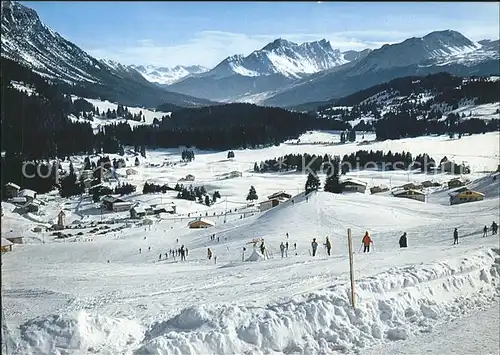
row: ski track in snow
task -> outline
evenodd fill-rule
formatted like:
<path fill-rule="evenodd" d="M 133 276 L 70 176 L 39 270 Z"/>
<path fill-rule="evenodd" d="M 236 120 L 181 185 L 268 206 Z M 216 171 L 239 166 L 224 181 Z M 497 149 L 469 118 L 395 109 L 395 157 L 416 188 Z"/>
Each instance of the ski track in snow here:
<path fill-rule="evenodd" d="M 7 345 L 14 354 L 253 354 L 304 354 L 367 353 L 377 349 L 405 353 L 400 346 L 442 334 L 443 324 L 468 317 L 498 301 L 498 285 L 500 261 L 498 236 L 482 238 L 481 227 L 498 219 L 499 180 L 482 171 L 497 165 L 498 133 L 449 140 L 438 137 L 410 139 L 359 146 L 352 144 L 332 148 L 315 142 L 336 139 L 333 133 L 319 132 L 302 136 L 300 146 L 288 143 L 265 149 L 235 151 L 235 160 L 224 159 L 228 152 L 198 152 L 193 163 L 161 167 L 165 158 L 172 162 L 178 160 L 179 150 L 157 150 L 142 159 L 137 174 L 124 179 L 141 186 L 145 179 L 173 183 L 190 172 L 196 176 L 195 184 L 204 184 L 208 190 L 220 189 L 223 200 L 211 207 L 174 199 L 172 194 L 162 195 L 163 202 L 173 200 L 183 216 L 156 222 L 151 230 L 132 225 L 111 234 L 93 236 L 94 242 L 56 242 L 46 233 L 46 244 L 41 244 L 41 236 L 29 231 L 34 222 L 14 213 L 11 203 L 3 203 L 2 226 L 26 235 L 27 244 L 16 245 L 13 252 L 2 255 L 2 304 L 8 330 Z M 448 190 L 430 191 L 428 203 L 389 197 L 385 195 L 312 193 L 306 201 L 301 190 L 306 177 L 296 173 L 252 174 L 253 162 L 293 152 L 342 154 L 360 149 L 380 149 L 407 150 L 415 154 L 427 152 L 436 159 L 455 154 L 482 168 L 470 175 L 472 186 L 487 194 L 484 201 L 454 206 L 447 205 Z M 51 222 L 63 205 L 69 222 L 100 221 L 93 204 L 85 199 L 75 198 L 64 203 L 54 194 L 39 197 L 47 203 L 39 221 Z M 261 201 L 277 190 L 284 189 L 295 195 L 295 204 L 287 202 L 268 211 L 240 219 L 243 211 L 254 211 L 243 202 L 250 185 L 255 185 Z M 406 183 L 409 179 L 420 181 L 432 178 L 422 174 L 364 171 L 350 175 L 370 182 L 369 186 L 391 179 L 393 185 Z M 228 208 L 242 208 L 241 212 L 229 214 L 224 224 L 221 217 L 207 216 L 217 224 L 209 230 L 189 230 L 187 212 L 202 216 L 208 211 L 223 212 L 225 208 L 224 196 L 228 196 Z M 247 246 L 246 258 L 253 248 L 246 243 L 256 237 L 264 237 L 272 259 L 242 263 L 242 247 Z M 347 227 L 353 231 L 356 310 L 351 307 L 346 235 Z M 171 259 L 158 261 L 158 255 L 184 243 L 189 249 L 188 261 L 184 263 Z M 320 244 L 316 258 L 309 256 L 310 240 L 315 236 L 321 245 L 328 235 L 333 245 L 331 258 Z M 369 230 L 374 240 L 374 248 L 371 254 L 360 253 L 359 243 L 364 230 Z M 288 257 L 281 259 L 278 246 L 290 232 Z M 142 195 L 138 193 L 125 198 L 154 203 L 160 195 Z M 400 250 L 397 241 L 403 230 L 409 234 L 409 249 Z M 222 180 L 217 178 L 232 170 L 243 171 L 243 177 Z M 206 261 L 206 247 L 213 248 L 218 264 Z M 460 245 L 452 246 L 453 227 L 459 227 Z M 437 174 L 433 179 L 444 182 L 452 177 Z M 209 241 L 208 236 L 215 232 L 221 243 Z M 104 218 L 123 217 L 128 213 L 107 214 Z M 77 170 L 84 158 L 79 157 L 72 162 Z"/>

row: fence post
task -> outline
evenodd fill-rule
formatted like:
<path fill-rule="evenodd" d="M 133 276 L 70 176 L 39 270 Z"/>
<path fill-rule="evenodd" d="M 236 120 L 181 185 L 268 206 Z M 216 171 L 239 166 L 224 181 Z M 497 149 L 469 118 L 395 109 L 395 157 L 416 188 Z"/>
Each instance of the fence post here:
<path fill-rule="evenodd" d="M 351 294 L 351 304 L 354 309 L 355 307 L 355 301 L 354 280 L 353 258 L 352 241 L 351 230 L 349 227 L 347 231 L 348 237 L 348 242 L 349 258 L 350 274 Z"/>

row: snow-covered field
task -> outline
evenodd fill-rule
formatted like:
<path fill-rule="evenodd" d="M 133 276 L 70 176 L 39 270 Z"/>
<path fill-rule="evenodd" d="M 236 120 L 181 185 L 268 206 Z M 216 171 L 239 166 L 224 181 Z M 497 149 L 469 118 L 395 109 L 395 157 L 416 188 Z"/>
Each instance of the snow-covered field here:
<path fill-rule="evenodd" d="M 144 181 L 174 184 L 189 173 L 195 175 L 194 185 L 204 185 L 209 193 L 218 190 L 223 197 L 213 206 L 175 199 L 175 193 L 150 195 L 132 194 L 124 199 L 154 203 L 176 203 L 178 214 L 156 219 L 151 227 L 141 226 L 127 219 L 128 212 L 101 214 L 99 208 L 87 198 L 63 200 L 53 193 L 40 197 L 45 203 L 40 214 L 26 217 L 17 214 L 10 203 L 3 203 L 2 232 L 23 234 L 27 243 L 2 256 L 2 308 L 8 331 L 5 337 L 10 354 L 329 354 L 348 352 L 365 353 L 410 353 L 411 344 L 427 343 L 446 332 L 446 324 L 459 324 L 479 311 L 491 308 L 499 299 L 500 248 L 498 235 L 482 238 L 482 227 L 498 220 L 500 175 L 492 173 L 499 163 L 499 132 L 469 136 L 453 140 L 446 137 L 428 137 L 378 142 L 370 134 L 358 135 L 358 142 L 335 146 L 339 136 L 330 132 L 311 132 L 300 137 L 300 144 L 288 142 L 276 147 L 252 150 L 235 150 L 235 159 L 226 159 L 227 152 L 195 151 L 195 161 L 180 164 L 180 149 L 149 151 L 138 167 L 133 167 L 134 157 L 128 156 L 128 166 L 117 170 L 121 182 L 132 182 L 141 192 Z M 342 155 L 362 149 L 398 152 L 427 153 L 438 161 L 445 156 L 458 162 L 467 161 L 472 167 L 471 186 L 485 194 L 485 201 L 449 206 L 447 189 L 428 190 L 428 202 L 398 199 L 386 194 L 331 194 L 320 191 L 305 198 L 302 191 L 307 176 L 295 172 L 259 174 L 252 171 L 255 162 L 291 153 L 306 153 Z M 382 183 L 393 186 L 412 181 L 434 180 L 446 183 L 452 176 L 415 173 L 362 171 L 348 174 L 368 182 L 368 187 Z M 72 234 L 83 231 L 83 235 L 57 241 L 50 233 L 35 233 L 30 230 L 41 222 L 53 223 L 60 209 L 65 209 L 68 221 L 83 224 L 82 229 L 64 230 Z M 284 190 L 294 195 L 293 199 L 262 213 L 247 205 L 245 198 L 251 184 L 255 186 L 260 202 L 273 192 Z M 349 265 L 346 233 L 349 227 L 352 231 L 354 240 L 355 310 L 350 305 Z M 270 259 L 244 263 L 252 252 L 252 238 L 264 238 Z M 199 215 L 216 223 L 209 229 L 189 229 L 186 224 Z M 185 245 L 189 251 L 186 263 L 163 255 L 171 249 Z M 372 253 L 364 254 L 359 251 L 361 236 L 368 230 L 374 241 Z M 90 233 L 91 225 L 101 221 L 116 230 L 103 234 Z M 469 351 L 484 354 L 498 352 L 492 341 Z M 399 249 L 398 240 L 403 231 L 408 233 L 409 248 Z M 317 238 L 320 247 L 317 257 L 310 256 L 311 238 Z M 279 243 L 289 241 L 288 257 L 280 258 Z M 332 255 L 328 257 L 322 245 L 327 235 L 332 243 Z M 460 230 L 460 244 L 453 246 L 453 228 Z M 207 246 L 213 250 L 218 262 L 206 260 Z M 227 172 L 242 171 L 242 177 L 225 179 Z M 84 158 L 76 156 L 73 162 L 77 171 Z M 446 338 L 439 342 L 443 347 L 441 354 L 447 354 Z M 125 175 L 127 168 L 136 169 L 137 175 Z M 498 322 L 492 321 L 483 327 L 496 327 Z M 210 241 L 212 233 L 220 240 Z"/>

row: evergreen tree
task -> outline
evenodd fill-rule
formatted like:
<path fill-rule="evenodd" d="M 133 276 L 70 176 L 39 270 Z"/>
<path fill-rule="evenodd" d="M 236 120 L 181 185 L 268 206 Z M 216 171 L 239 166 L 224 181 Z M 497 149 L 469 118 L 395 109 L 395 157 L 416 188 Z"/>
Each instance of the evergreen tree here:
<path fill-rule="evenodd" d="M 227 155 L 227 158 L 230 159 L 235 157 L 235 155 L 233 151 L 229 151 Z"/>
<path fill-rule="evenodd" d="M 309 193 L 318 189 L 320 185 L 320 180 L 317 176 L 316 174 L 310 173 L 309 173 L 306 181 L 305 188 L 306 194 L 310 194 Z"/>
<path fill-rule="evenodd" d="M 260 172 L 259 166 L 258 166 L 257 162 L 255 162 L 254 167 L 254 172 Z"/>
<path fill-rule="evenodd" d="M 252 185 L 249 190 L 249 192 L 246 198 L 247 201 L 251 201 L 259 199 L 255 189 L 253 185 Z"/>
<path fill-rule="evenodd" d="M 207 195 L 205 195 L 205 204 L 208 206 L 210 206 L 210 197 Z"/>
<path fill-rule="evenodd" d="M 338 193 L 336 194 L 342 193 L 342 187 L 339 181 L 338 171 L 337 174 L 333 173 L 327 176 L 324 187 L 324 191 L 325 191 L 333 193 Z"/>

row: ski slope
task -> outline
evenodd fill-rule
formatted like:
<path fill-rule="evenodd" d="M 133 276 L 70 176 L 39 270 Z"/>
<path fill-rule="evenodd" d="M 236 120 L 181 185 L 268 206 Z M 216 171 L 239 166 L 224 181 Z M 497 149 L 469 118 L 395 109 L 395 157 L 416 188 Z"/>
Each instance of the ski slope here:
<path fill-rule="evenodd" d="M 500 176 L 489 172 L 498 164 L 498 132 L 452 140 L 442 136 L 337 146 L 317 142 L 336 139 L 334 133 L 314 132 L 300 137 L 301 144 L 285 143 L 277 147 L 254 150 L 236 150 L 234 160 L 226 159 L 227 152 L 196 152 L 195 161 L 188 164 L 178 163 L 180 150 L 149 151 L 135 174 L 123 179 L 141 187 L 145 180 L 173 184 L 189 173 L 195 175 L 194 185 L 204 184 L 208 191 L 219 190 L 223 198 L 212 207 L 174 198 L 176 194 L 144 195 L 137 193 L 124 198 L 133 201 L 177 203 L 178 215 L 158 219 L 149 227 L 126 221 L 127 212 L 100 214 L 94 204 L 87 199 L 63 200 L 54 195 L 45 195 L 44 222 L 52 222 L 61 208 L 68 212 L 70 221 L 85 225 L 82 236 L 60 241 L 45 232 L 43 245 L 41 236 L 29 230 L 35 223 L 13 213 L 9 203 L 3 203 L 2 225 L 6 221 L 11 229 L 26 236 L 27 243 L 2 256 L 2 303 L 8 331 L 5 338 L 12 352 L 31 354 L 326 354 L 373 351 L 420 341 L 421 334 L 438 336 L 443 323 L 468 317 L 498 301 L 500 261 L 499 235 L 482 238 L 482 227 L 498 220 Z M 428 190 L 428 203 L 397 198 L 382 194 L 332 194 L 320 191 L 304 196 L 303 189 L 306 176 L 296 173 L 256 174 L 252 172 L 254 162 L 293 152 L 343 154 L 360 149 L 388 149 L 394 152 L 404 150 L 417 154 L 426 152 L 438 160 L 443 155 L 460 157 L 477 167 L 470 176 L 470 186 L 486 194 L 484 201 L 448 206 L 448 189 Z M 431 179 L 444 182 L 452 177 L 445 174 L 430 176 L 420 173 L 363 171 L 349 173 L 372 184 L 384 183 L 388 185 Z M 248 206 L 245 199 L 249 186 L 254 184 L 261 202 L 274 191 L 285 190 L 294 195 L 293 200 L 261 213 Z M 349 227 L 353 232 L 356 310 L 350 306 L 349 267 L 346 234 Z M 250 241 L 255 238 L 263 238 L 271 258 L 253 262 L 243 262 L 252 252 Z M 186 224 L 198 216 L 212 220 L 216 225 L 209 229 L 191 230 Z M 164 257 L 164 253 L 184 245 L 190 250 L 186 262 Z M 360 242 L 365 231 L 369 231 L 374 241 L 373 251 L 367 255 L 360 252 Z M 103 234 L 90 234 L 91 223 L 105 222 L 116 231 Z M 317 257 L 310 256 L 311 238 L 317 238 L 320 247 Z M 399 249 L 398 240 L 403 231 L 408 233 L 408 249 Z M 279 243 L 288 241 L 290 246 L 286 259 L 279 256 Z M 328 257 L 323 246 L 326 236 L 332 241 L 332 255 Z M 224 174 L 236 170 L 242 171 L 243 177 L 224 179 Z M 460 244 L 453 246 L 453 228 L 460 230 Z M 218 263 L 206 259 L 208 246 L 213 250 Z M 72 159 L 76 170 L 84 159 Z M 212 233 L 220 240 L 210 241 Z M 234 211 L 224 217 L 226 209 Z"/>

